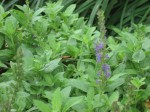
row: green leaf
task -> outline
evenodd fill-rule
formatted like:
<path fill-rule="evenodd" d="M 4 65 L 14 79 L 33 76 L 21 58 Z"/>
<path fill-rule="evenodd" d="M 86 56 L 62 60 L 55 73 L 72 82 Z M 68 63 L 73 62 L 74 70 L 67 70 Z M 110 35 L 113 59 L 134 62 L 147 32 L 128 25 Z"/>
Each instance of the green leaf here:
<path fill-rule="evenodd" d="M 45 9 L 43 6 L 43 8 L 39 8 L 38 10 L 34 12 L 33 17 L 33 18 L 37 16 L 46 10 Z"/>
<path fill-rule="evenodd" d="M 138 89 L 140 89 L 138 88 L 144 84 L 146 83 L 142 81 L 146 80 L 145 79 L 145 77 L 140 79 L 137 77 L 133 77 L 133 80 L 132 78 L 131 83 Z"/>
<path fill-rule="evenodd" d="M 52 101 L 52 109 L 53 111 L 51 112 L 60 112 L 61 111 L 62 99 L 61 93 L 59 87 L 58 90 L 57 88 L 53 94 Z"/>
<path fill-rule="evenodd" d="M 134 61 L 138 63 L 144 59 L 145 58 L 145 54 L 143 50 L 139 50 L 135 52 L 134 53 L 132 56 L 133 60 Z"/>
<path fill-rule="evenodd" d="M 115 66 L 118 65 L 117 54 L 118 53 L 112 53 L 114 54 L 110 57 L 109 62 L 109 63 L 111 66 Z"/>
<path fill-rule="evenodd" d="M 12 16 L 8 17 L 7 17 L 5 21 L 5 25 L 4 28 L 7 34 L 9 35 L 13 35 L 15 33 L 17 26 L 17 20 Z"/>
<path fill-rule="evenodd" d="M 71 56 L 76 57 L 80 54 L 80 50 L 75 46 L 69 45 L 67 46 L 68 52 L 68 54 L 69 52 Z"/>
<path fill-rule="evenodd" d="M 149 70 L 150 68 L 150 62 L 149 64 L 150 60 L 150 54 L 149 56 L 147 55 L 145 59 L 140 62 L 140 68 L 143 70 Z"/>
<path fill-rule="evenodd" d="M 12 85 L 16 85 L 16 82 L 14 80 L 10 80 L 10 81 L 1 82 L 0 85 L 0 89 L 4 89 L 12 87 L 10 86 Z"/>
<path fill-rule="evenodd" d="M 37 108 L 35 107 L 33 107 L 28 110 L 25 111 L 27 112 L 32 112 L 37 110 Z"/>
<path fill-rule="evenodd" d="M 84 81 L 76 79 L 69 79 L 67 80 L 66 81 L 66 86 L 71 86 L 81 90 L 85 92 L 87 92 L 89 87 L 88 83 Z"/>
<path fill-rule="evenodd" d="M 128 73 L 117 73 L 119 74 L 115 74 L 108 80 L 113 81 L 114 81 L 122 76 L 126 75 Z"/>
<path fill-rule="evenodd" d="M 69 16 L 72 14 L 75 9 L 76 6 L 77 5 L 73 4 L 71 5 L 66 9 L 64 13 Z"/>
<path fill-rule="evenodd" d="M 142 44 L 142 48 L 146 50 L 149 50 L 150 48 L 150 39 L 146 38 L 145 38 Z"/>
<path fill-rule="evenodd" d="M 52 95 L 53 97 L 52 92 L 53 91 L 45 91 L 44 93 L 44 97 L 50 100 L 52 100 Z"/>
<path fill-rule="evenodd" d="M 73 106 L 82 102 L 83 100 L 83 96 L 78 96 L 80 97 L 72 97 L 68 99 L 65 103 L 63 107 L 62 112 L 67 112 L 67 110 Z"/>
<path fill-rule="evenodd" d="M 119 96 L 119 92 L 118 91 L 114 91 L 116 92 L 113 92 L 109 98 L 109 102 L 111 106 L 113 103 L 113 102 L 118 101 Z"/>
<path fill-rule="evenodd" d="M 18 107 L 18 111 L 23 111 L 25 108 L 27 104 L 26 103 L 27 98 L 30 94 L 27 93 L 22 91 L 19 91 L 17 94 L 18 98 L 17 96 L 17 101 L 16 102 L 19 108 Z"/>
<path fill-rule="evenodd" d="M 19 21 L 19 23 L 25 27 L 28 25 L 29 21 L 28 22 L 29 17 L 28 19 L 25 14 L 22 12 L 18 10 L 14 10 L 10 12 L 12 13 L 11 14 Z"/>
<path fill-rule="evenodd" d="M 88 110 L 89 112 L 93 110 L 93 105 L 94 95 L 95 93 L 94 88 L 90 87 L 92 88 L 89 88 L 87 95 L 87 102 Z"/>
<path fill-rule="evenodd" d="M 0 33 L 0 48 L 1 50 L 3 43 L 4 45 L 4 38 Z"/>
<path fill-rule="evenodd" d="M 145 100 L 149 97 L 150 89 L 150 84 L 148 84 L 147 87 L 144 92 L 143 96 L 142 96 L 144 99 Z"/>
<path fill-rule="evenodd" d="M 23 43 L 20 48 L 21 48 L 21 52 L 20 53 L 18 48 L 18 54 L 16 55 L 23 55 L 22 59 L 23 61 L 23 67 L 26 72 L 31 70 L 33 67 L 34 62 L 33 64 L 34 60 L 33 62 L 34 57 L 31 50 L 29 50 Z"/>
<path fill-rule="evenodd" d="M 36 22 L 35 21 L 34 28 L 34 29 L 37 34 L 37 35 L 44 36 L 45 36 L 47 32 L 48 22 L 46 19 L 42 19 L 40 20 Z M 44 22 L 43 23 L 43 21 L 44 21 Z"/>
<path fill-rule="evenodd" d="M 118 87 L 125 83 L 125 79 L 123 78 L 117 78 L 116 80 L 112 82 L 108 82 L 107 91 L 112 91 Z"/>
<path fill-rule="evenodd" d="M 5 64 L 0 61 L 0 67 L 8 68 Z"/>
<path fill-rule="evenodd" d="M 3 49 L 5 50 L 0 50 L 0 60 L 3 61 L 3 60 L 6 61 L 11 59 L 13 55 L 13 51 L 12 51 L 8 49 Z"/>
<path fill-rule="evenodd" d="M 44 78 L 46 82 L 48 85 L 48 86 L 52 86 L 54 83 L 52 80 L 54 79 L 49 75 L 51 74 L 44 74 Z"/>
<path fill-rule="evenodd" d="M 0 15 L 4 14 L 5 11 L 3 7 L 2 6 L 1 4 L 0 7 Z"/>
<path fill-rule="evenodd" d="M 61 89 L 61 92 L 63 96 L 63 98 L 68 98 L 70 96 L 71 90 L 71 86 L 67 86 L 69 87 L 65 87 L 62 91 Z"/>
<path fill-rule="evenodd" d="M 49 105 L 44 103 L 44 102 L 37 100 L 35 100 L 33 101 L 35 106 L 42 112 L 52 112 Z"/>
<path fill-rule="evenodd" d="M 56 69 L 59 65 L 59 63 L 61 59 L 62 58 L 58 58 L 58 59 L 53 60 L 46 64 L 42 69 L 43 70 L 46 72 L 51 72 Z"/>

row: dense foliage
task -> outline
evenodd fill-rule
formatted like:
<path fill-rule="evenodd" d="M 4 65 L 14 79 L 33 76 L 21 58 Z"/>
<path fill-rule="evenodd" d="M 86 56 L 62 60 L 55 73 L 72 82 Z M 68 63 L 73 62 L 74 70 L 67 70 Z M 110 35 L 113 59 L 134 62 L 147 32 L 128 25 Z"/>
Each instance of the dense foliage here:
<path fill-rule="evenodd" d="M 77 6 L 75 9 L 75 13 L 79 13 L 81 17 L 82 16 L 85 17 L 88 22 L 89 25 L 97 25 L 98 21 L 97 19 L 97 15 L 96 15 L 98 10 L 101 9 L 105 12 L 106 26 L 111 29 L 110 26 L 113 25 L 119 27 L 117 28 L 122 28 L 125 26 L 130 26 L 132 22 L 133 23 L 140 23 L 144 22 L 148 23 L 150 22 L 149 19 L 150 10 L 149 6 L 150 4 L 149 0 L 7 0 L 3 0 L 2 5 L 3 3 L 4 8 L 7 10 L 15 6 L 15 4 L 25 4 L 27 1 L 27 4 L 29 4 L 31 8 L 37 10 L 38 8 L 43 6 L 47 2 L 51 2 L 62 1 L 62 5 L 64 6 L 64 9 L 71 5 L 72 4 L 76 4 Z"/>
<path fill-rule="evenodd" d="M 72 14 L 76 9 L 74 4 L 64 9 L 60 2 L 56 3 L 47 3 L 47 5 L 34 11 L 35 10 L 30 9 L 28 5 L 21 6 L 17 6 L 17 8 L 6 11 L 0 5 L 0 111 L 5 112 L 111 112 L 146 112 L 150 110 L 149 99 L 150 86 L 149 82 L 150 78 L 150 26 L 140 24 L 121 30 L 115 27 L 110 27 L 119 35 L 114 37 L 110 36 L 106 37 L 106 31 L 103 11 L 98 12 L 98 24 L 101 32 L 97 31 L 95 27 L 91 27 L 87 25 L 83 18 L 78 16 L 78 14 Z"/>

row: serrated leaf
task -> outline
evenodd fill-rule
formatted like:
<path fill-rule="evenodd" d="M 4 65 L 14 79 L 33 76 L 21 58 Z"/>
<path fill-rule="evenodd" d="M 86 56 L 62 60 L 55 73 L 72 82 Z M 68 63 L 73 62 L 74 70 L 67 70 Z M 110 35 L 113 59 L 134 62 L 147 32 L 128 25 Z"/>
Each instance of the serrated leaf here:
<path fill-rule="evenodd" d="M 16 85 L 16 82 L 14 80 L 10 80 L 10 81 L 1 82 L 0 84 L 0 88 L 3 89 L 5 89 L 11 87 L 11 85 Z"/>
<path fill-rule="evenodd" d="M 67 110 L 73 106 L 82 102 L 83 100 L 83 96 L 78 96 L 80 97 L 72 97 L 68 99 L 65 103 L 63 107 L 62 112 L 67 112 Z"/>
<path fill-rule="evenodd" d="M 140 79 L 136 77 L 133 77 L 132 81 L 131 79 L 131 82 L 135 87 L 139 89 L 139 87 L 143 85 L 144 83 L 145 85 L 144 79 L 145 81 L 145 77 Z"/>
<path fill-rule="evenodd" d="M 145 58 L 145 54 L 143 50 L 139 50 L 135 52 L 134 53 L 132 56 L 133 60 L 134 61 L 138 63 L 144 59 Z"/>
<path fill-rule="evenodd" d="M 3 61 L 7 61 L 11 59 L 13 55 L 13 51 L 12 51 L 8 49 L 3 49 L 5 50 L 0 50 L 0 60 Z"/>
<path fill-rule="evenodd" d="M 71 55 L 74 57 L 77 57 L 80 53 L 79 54 L 80 50 L 80 48 L 79 50 L 76 46 L 68 45 L 67 47 L 68 51 L 70 54 Z"/>
<path fill-rule="evenodd" d="M 44 102 L 37 100 L 35 100 L 33 101 L 35 106 L 42 112 L 52 112 L 49 105 L 44 103 Z"/>
<path fill-rule="evenodd" d="M 142 48 L 146 50 L 149 50 L 150 48 L 150 39 L 146 38 L 145 39 L 142 44 Z"/>
<path fill-rule="evenodd" d="M 52 77 L 50 75 L 46 74 L 44 74 L 44 78 L 45 80 L 48 85 L 48 86 L 52 86 L 53 84 Z"/>
<path fill-rule="evenodd" d="M 58 90 L 57 88 L 53 94 L 52 101 L 52 108 L 53 112 L 60 112 L 61 111 L 62 99 L 61 93 L 59 87 Z"/>
<path fill-rule="evenodd" d="M 89 87 L 88 83 L 84 81 L 76 79 L 70 79 L 66 81 L 66 86 L 71 86 L 81 90 L 85 92 L 89 91 L 88 90 L 88 86 Z"/>
<path fill-rule="evenodd" d="M 125 79 L 123 78 L 119 78 L 114 81 L 110 83 L 108 83 L 107 90 L 108 91 L 112 91 L 116 88 L 120 86 L 124 83 L 125 83 Z"/>
<path fill-rule="evenodd" d="M 27 105 L 26 102 L 27 97 L 31 95 L 23 91 L 19 91 L 17 94 L 18 98 L 17 96 L 17 101 L 16 102 L 19 108 L 18 109 L 19 111 L 23 111 L 23 110 L 26 106 Z"/>
<path fill-rule="evenodd" d="M 94 88 L 91 87 L 88 91 L 87 96 L 87 101 L 88 111 L 92 111 L 93 109 L 93 103 L 94 95 L 95 93 Z"/>
<path fill-rule="evenodd" d="M 114 91 L 116 92 L 113 92 L 109 98 L 109 102 L 111 106 L 113 102 L 118 101 L 119 96 L 119 92 L 118 91 Z"/>
<path fill-rule="evenodd" d="M 8 35 L 13 35 L 15 33 L 17 26 L 17 20 L 12 16 L 8 17 L 7 17 L 5 21 L 5 25 L 4 28 Z"/>
<path fill-rule="evenodd" d="M 64 13 L 68 15 L 69 16 L 72 14 L 75 9 L 76 5 L 74 4 L 71 5 L 66 9 Z"/>
<path fill-rule="evenodd" d="M 67 86 L 69 87 L 65 87 L 62 91 L 61 89 L 61 92 L 63 96 L 63 98 L 68 98 L 70 95 L 71 90 L 71 86 Z"/>
<path fill-rule="evenodd" d="M 11 14 L 18 20 L 20 24 L 26 27 L 27 26 L 29 21 L 28 20 L 28 19 L 24 13 L 18 10 L 15 10 L 11 11 Z"/>
<path fill-rule="evenodd" d="M 46 72 L 51 72 L 56 69 L 59 65 L 59 63 L 61 59 L 62 58 L 58 58 L 58 59 L 53 60 L 46 64 L 42 69 L 43 70 Z"/>
<path fill-rule="evenodd" d="M 31 50 L 29 50 L 23 43 L 20 48 L 21 48 L 21 52 L 20 53 L 18 48 L 17 56 L 18 55 L 23 55 L 22 59 L 24 64 L 23 63 L 23 67 L 26 72 L 31 70 L 33 68 L 33 64 L 34 60 L 33 62 L 34 57 Z"/>
<path fill-rule="evenodd" d="M 45 10 L 44 6 L 43 8 L 39 8 L 38 10 L 34 12 L 33 17 L 36 17 L 37 16 L 44 11 L 45 11 Z"/>

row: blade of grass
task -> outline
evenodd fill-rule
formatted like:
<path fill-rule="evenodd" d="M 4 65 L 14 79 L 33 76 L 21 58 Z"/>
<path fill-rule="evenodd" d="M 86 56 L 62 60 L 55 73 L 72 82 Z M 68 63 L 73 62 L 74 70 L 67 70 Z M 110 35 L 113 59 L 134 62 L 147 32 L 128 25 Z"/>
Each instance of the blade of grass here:
<path fill-rule="evenodd" d="M 116 3 L 118 3 L 118 0 L 111 0 L 107 7 L 107 10 L 105 12 L 105 17 L 107 21 L 108 17 L 109 19 L 110 13 Z"/>
<path fill-rule="evenodd" d="M 104 0 L 102 4 L 102 8 L 101 9 L 105 12 L 106 9 L 108 5 L 109 0 Z"/>
<path fill-rule="evenodd" d="M 141 24 L 146 18 L 150 12 L 150 7 L 149 7 L 144 15 L 140 21 Z"/>
<path fill-rule="evenodd" d="M 86 6 L 81 8 L 80 7 L 75 12 L 75 13 L 81 13 L 84 12 L 85 10 L 89 10 L 95 4 L 93 0 L 92 2 L 86 5 Z M 80 8 L 80 9 L 79 9 Z"/>
<path fill-rule="evenodd" d="M 93 2 L 93 0 L 89 0 L 85 2 L 80 5 L 79 8 L 76 9 L 76 12 L 83 12 L 79 10 L 81 10 L 85 7 Z"/>
<path fill-rule="evenodd" d="M 35 9 L 36 10 L 39 8 L 41 0 L 38 0 L 36 4 Z"/>
<path fill-rule="evenodd" d="M 123 9 L 123 10 L 120 21 L 120 29 L 122 29 L 123 20 L 127 6 L 128 2 L 128 0 L 126 0 L 125 5 Z"/>
<path fill-rule="evenodd" d="M 136 9 L 135 12 L 136 13 L 140 12 L 149 8 L 150 7 L 148 3 L 147 5 L 144 6 Z"/>
<path fill-rule="evenodd" d="M 4 0 L 1 2 L 1 4 L 2 6 L 5 1 L 6 0 Z"/>
<path fill-rule="evenodd" d="M 62 5 L 66 7 L 70 5 L 76 1 L 77 0 L 63 0 Z"/>
<path fill-rule="evenodd" d="M 15 3 L 19 0 L 13 0 L 9 1 L 6 5 L 5 3 L 4 9 L 7 10 L 11 7 L 15 5 Z"/>
<path fill-rule="evenodd" d="M 97 0 L 91 14 L 90 13 L 90 17 L 88 23 L 90 25 L 92 25 L 97 12 L 99 9 L 101 5 L 102 1 L 103 0 Z"/>
<path fill-rule="evenodd" d="M 33 10 L 36 5 L 36 0 L 32 0 L 32 4 L 30 0 L 30 3 L 32 5 L 30 5 Z"/>
<path fill-rule="evenodd" d="M 47 2 L 45 0 L 41 0 L 40 5 L 38 6 L 42 7 L 44 3 L 45 2 Z"/>

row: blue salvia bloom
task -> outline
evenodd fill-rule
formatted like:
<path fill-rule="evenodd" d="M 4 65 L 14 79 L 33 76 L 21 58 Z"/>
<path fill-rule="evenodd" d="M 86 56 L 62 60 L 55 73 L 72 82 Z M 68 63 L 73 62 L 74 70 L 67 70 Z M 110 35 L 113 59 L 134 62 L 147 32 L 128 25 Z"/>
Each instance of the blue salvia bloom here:
<path fill-rule="evenodd" d="M 105 74 L 107 78 L 109 78 L 111 74 L 109 73 L 111 72 L 106 72 Z"/>
<path fill-rule="evenodd" d="M 110 66 L 106 64 L 105 64 L 101 66 L 103 67 L 102 68 L 107 78 L 110 77 Z"/>
<path fill-rule="evenodd" d="M 102 68 L 104 72 L 110 70 L 110 66 L 106 64 L 105 63 L 102 67 Z"/>
<path fill-rule="evenodd" d="M 100 62 L 102 57 L 102 54 L 96 54 L 97 62 Z"/>
<path fill-rule="evenodd" d="M 96 46 L 96 53 L 98 53 L 102 48 L 103 50 L 104 45 L 105 44 L 101 43 L 100 44 Z"/>

